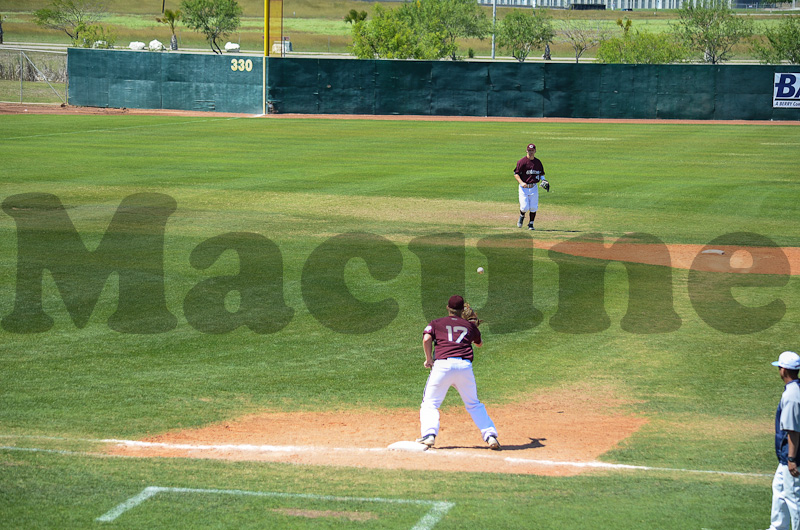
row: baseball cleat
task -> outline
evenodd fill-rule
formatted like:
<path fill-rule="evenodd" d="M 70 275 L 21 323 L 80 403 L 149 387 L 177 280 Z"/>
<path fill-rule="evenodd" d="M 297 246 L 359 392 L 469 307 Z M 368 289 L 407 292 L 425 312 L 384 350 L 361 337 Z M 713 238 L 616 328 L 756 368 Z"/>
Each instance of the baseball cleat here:
<path fill-rule="evenodd" d="M 433 446 L 435 442 L 435 435 L 431 434 L 430 434 L 416 440 L 416 442 L 425 445 L 429 447 Z"/>
<path fill-rule="evenodd" d="M 486 441 L 489 446 L 489 449 L 494 450 L 499 450 L 502 448 L 501 447 L 496 437 L 497 436 L 489 436 Z"/>
<path fill-rule="evenodd" d="M 528 227 L 529 230 L 535 230 L 533 222 L 529 222 Z"/>
<path fill-rule="evenodd" d="M 524 216 L 520 216 L 518 221 L 517 226 L 519 228 L 523 228 Z"/>

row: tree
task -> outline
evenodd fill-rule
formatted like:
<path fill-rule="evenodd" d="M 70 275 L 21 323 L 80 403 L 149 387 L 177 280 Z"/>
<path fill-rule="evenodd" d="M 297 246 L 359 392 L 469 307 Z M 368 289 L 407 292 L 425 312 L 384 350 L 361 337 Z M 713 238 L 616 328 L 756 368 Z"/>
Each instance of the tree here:
<path fill-rule="evenodd" d="M 360 22 L 366 19 L 368 15 L 366 11 L 360 11 L 360 12 L 355 9 L 351 9 L 348 14 L 344 18 L 344 22 L 354 24 Z"/>
<path fill-rule="evenodd" d="M 415 56 L 415 44 L 416 40 L 410 27 L 397 16 L 396 10 L 388 10 L 376 3 L 372 21 L 363 20 L 355 22 L 352 29 L 353 43 L 353 52 L 356 57 L 363 59 L 386 58 L 406 59 Z"/>
<path fill-rule="evenodd" d="M 440 59 L 448 56 L 455 60 L 458 56 L 457 38 L 471 37 L 484 38 L 489 31 L 490 24 L 485 14 L 473 0 L 415 0 L 404 4 L 394 9 L 386 9 L 377 4 L 372 20 L 356 22 L 353 26 L 353 53 L 360 58 L 389 58 Z"/>
<path fill-rule="evenodd" d="M 157 22 L 168 25 L 171 31 L 170 49 L 174 51 L 178 50 L 177 38 L 175 32 L 175 28 L 181 17 L 181 10 L 172 11 L 166 8 L 163 18 L 156 18 Z"/>
<path fill-rule="evenodd" d="M 108 49 L 113 48 L 117 38 L 117 34 L 113 29 L 107 28 L 99 24 L 93 24 L 88 26 L 80 28 L 81 41 L 80 45 L 85 48 L 101 48 Z"/>
<path fill-rule="evenodd" d="M 702 53 L 704 62 L 715 64 L 729 60 L 733 48 L 736 44 L 753 34 L 753 21 L 748 17 L 738 16 L 728 5 L 727 0 L 696 0 L 696 5 L 687 0 L 678 12 L 679 18 L 674 31 L 689 49 Z"/>
<path fill-rule="evenodd" d="M 74 45 L 83 45 L 81 34 L 94 25 L 104 16 L 104 0 L 52 0 L 49 7 L 38 10 L 33 13 L 35 23 L 41 27 L 63 31 L 68 35 Z"/>
<path fill-rule="evenodd" d="M 372 20 L 356 22 L 353 27 L 353 54 L 359 58 L 415 59 L 432 60 L 439 59 L 449 54 L 449 50 L 441 48 L 443 38 L 438 35 L 425 34 L 416 30 L 407 3 L 396 9 L 387 9 L 376 3 Z"/>
<path fill-rule="evenodd" d="M 450 50 L 449 56 L 453 60 L 457 60 L 457 38 L 475 38 L 484 39 L 491 29 L 491 23 L 485 13 L 475 0 L 417 0 L 418 5 L 422 8 L 416 11 L 423 17 L 418 21 L 428 34 L 437 34 L 442 35 L 444 39 L 443 48 Z"/>
<path fill-rule="evenodd" d="M 222 53 L 217 40 L 223 38 L 238 28 L 240 24 L 240 17 L 243 10 L 236 0 L 182 0 L 180 5 L 184 24 L 191 29 L 203 33 L 208 41 L 214 53 Z"/>
<path fill-rule="evenodd" d="M 568 15 L 562 22 L 560 28 L 561 40 L 569 44 L 573 48 L 577 64 L 581 55 L 587 50 L 598 45 L 601 41 L 606 40 L 606 31 L 598 23 L 580 19 L 575 19 Z"/>
<path fill-rule="evenodd" d="M 800 64 L 800 16 L 783 16 L 775 26 L 765 28 L 764 35 L 767 41 L 766 45 L 757 42 L 753 45 L 756 56 L 763 62 L 769 64 L 779 64 L 783 61 L 787 61 L 791 64 Z"/>
<path fill-rule="evenodd" d="M 635 30 L 630 32 L 633 22 L 629 19 L 625 21 L 618 19 L 617 23 L 622 29 L 622 35 L 605 40 L 599 45 L 596 57 L 598 63 L 649 64 L 662 64 L 682 61 L 687 57 L 688 53 L 674 35 L 669 33 L 653 33 Z"/>
<path fill-rule="evenodd" d="M 545 47 L 555 39 L 555 31 L 552 25 L 550 16 L 543 10 L 514 10 L 505 17 L 498 25 L 498 43 L 500 47 L 505 49 L 516 59 L 520 62 L 524 62 L 527 57 L 533 50 Z"/>

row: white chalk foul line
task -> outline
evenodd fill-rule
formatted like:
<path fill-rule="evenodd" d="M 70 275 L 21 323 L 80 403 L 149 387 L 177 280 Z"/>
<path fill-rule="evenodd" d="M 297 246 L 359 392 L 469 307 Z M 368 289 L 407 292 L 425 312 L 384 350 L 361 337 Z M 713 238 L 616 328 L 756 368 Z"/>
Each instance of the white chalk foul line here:
<path fill-rule="evenodd" d="M 700 474 L 714 474 L 745 477 L 770 477 L 774 475 L 756 473 L 736 472 L 713 470 L 700 470 L 680 468 L 667 468 L 622 464 L 614 464 L 595 461 L 591 462 L 564 462 L 524 459 L 508 457 L 503 459 L 511 463 L 542 465 L 569 466 L 583 468 L 591 468 L 623 470 L 661 471 Z"/>
<path fill-rule="evenodd" d="M 615 464 L 596 461 L 580 462 L 541 460 L 499 456 L 497 453 L 481 454 L 459 451 L 445 451 L 432 449 L 418 454 L 427 457 L 465 458 L 501 460 L 514 464 L 527 465 L 572 467 L 588 469 L 597 469 L 688 473 L 695 474 L 712 474 L 743 477 L 772 477 L 768 474 L 712 470 L 702 470 L 682 468 L 670 468 L 624 464 Z M 116 439 L 79 439 L 74 441 L 95 443 L 114 444 L 126 447 L 159 448 L 198 451 L 228 451 L 274 453 L 317 453 L 328 452 L 357 453 L 380 453 L 391 454 L 396 452 L 385 448 L 334 448 L 311 446 L 285 446 L 242 444 L 184 444 Z M 68 440 L 67 438 L 21 435 L 0 435 L 0 438 L 29 438 L 55 440 Z M 42 450 L 30 448 L 0 447 L 0 449 L 13 450 L 41 451 L 60 452 L 55 450 Z"/>
<path fill-rule="evenodd" d="M 228 451 L 274 453 L 292 453 L 346 452 L 352 453 L 367 452 L 390 452 L 384 448 L 343 448 L 308 446 L 285 446 L 242 444 L 189 444 L 171 443 L 113 439 L 104 439 L 102 440 L 93 440 L 96 442 L 114 444 L 126 447 L 159 448 L 171 449 L 205 451 Z"/>
<path fill-rule="evenodd" d="M 148 486 L 136 496 L 130 498 L 96 519 L 99 522 L 112 522 L 124 513 L 138 506 L 159 493 L 200 494 L 230 495 L 243 496 L 338 502 L 370 502 L 390 504 L 405 504 L 425 506 L 431 507 L 416 523 L 412 530 L 431 530 L 447 513 L 455 504 L 450 502 L 407 499 L 392 499 L 376 497 L 370 498 L 332 496 L 307 494 L 295 494 L 275 492 L 264 492 L 240 490 L 183 488 Z"/>
<path fill-rule="evenodd" d="M 153 447 L 173 449 L 208 451 L 280 452 L 285 453 L 314 452 L 326 451 L 339 452 L 391 452 L 383 448 L 323 448 L 311 446 L 279 446 L 243 444 L 239 445 L 232 444 L 210 445 L 175 444 L 159 442 L 148 442 L 125 440 L 115 440 L 109 439 L 101 441 L 132 447 Z M 504 461 L 515 464 L 523 464 L 534 465 L 623 470 L 663 471 L 708 474 L 716 474 L 738 476 L 766 477 L 773 475 L 763 474 L 709 470 L 699 470 L 675 468 L 663 468 L 623 464 L 615 464 L 596 461 L 584 462 L 557 461 L 502 457 Z M 458 458 L 499 459 L 496 454 L 479 454 L 456 451 L 429 450 L 421 454 Z"/>
<path fill-rule="evenodd" d="M 0 446 L 0 450 L 15 451 L 32 452 L 49 453 L 53 454 L 70 455 L 88 455 L 89 453 L 64 450 L 49 449 L 35 448 L 19 447 L 15 446 Z"/>

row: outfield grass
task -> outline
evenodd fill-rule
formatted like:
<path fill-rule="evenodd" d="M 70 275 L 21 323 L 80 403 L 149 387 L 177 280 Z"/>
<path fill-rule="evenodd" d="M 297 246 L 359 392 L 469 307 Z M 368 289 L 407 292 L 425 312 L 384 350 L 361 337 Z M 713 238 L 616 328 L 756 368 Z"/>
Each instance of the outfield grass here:
<path fill-rule="evenodd" d="M 0 331 L 0 445 L 94 453 L 102 449 L 81 439 L 138 438 L 172 430 L 200 426 L 263 410 L 415 409 L 424 380 L 418 336 L 424 324 L 419 259 L 409 247 L 421 237 L 456 231 L 465 235 L 466 298 L 480 308 L 487 304 L 492 270 L 477 241 L 497 237 L 563 240 L 585 237 L 612 243 L 629 231 L 650 234 L 669 244 L 705 244 L 726 233 L 749 232 L 767 236 L 780 246 L 800 246 L 795 186 L 800 130 L 793 126 L 507 123 L 133 117 L 3 116 L 0 121 L 4 165 L 0 199 L 35 192 L 58 195 L 87 248 L 96 248 L 123 198 L 138 192 L 158 192 L 174 198 L 179 206 L 166 225 L 164 265 L 167 307 L 179 322 L 173 331 L 149 335 L 118 333 L 107 322 L 117 307 L 118 282 L 109 280 L 85 328 L 75 327 L 50 276 L 43 283 L 44 309 L 55 321 L 49 332 L 26 334 Z M 781 286 L 733 289 L 738 302 L 753 308 L 781 298 L 787 310 L 774 326 L 748 335 L 720 332 L 699 317 L 688 296 L 688 271 L 672 270 L 674 309 L 682 321 L 678 330 L 656 334 L 631 333 L 620 326 L 628 304 L 627 271 L 619 262 L 608 265 L 604 287 L 610 327 L 590 333 L 558 332 L 549 321 L 558 311 L 563 288 L 585 296 L 589 283 L 559 285 L 559 264 L 545 250 L 534 251 L 533 306 L 545 314 L 541 325 L 502 334 L 498 325 L 517 309 L 502 307 L 483 315 L 486 344 L 475 366 L 482 398 L 490 407 L 551 390 L 596 384 L 629 401 L 622 410 L 648 419 L 648 425 L 601 459 L 610 462 L 663 468 L 717 470 L 765 476 L 694 475 L 676 472 L 596 472 L 570 479 L 313 468 L 287 465 L 102 458 L 98 456 L 0 450 L 0 489 L 9 501 L 0 504 L 0 517 L 18 527 L 90 526 L 93 519 L 150 485 L 453 501 L 458 505 L 436 528 L 568 528 L 590 519 L 594 528 L 727 528 L 764 526 L 769 512 L 769 474 L 773 469 L 772 420 L 782 386 L 770 363 L 783 349 L 795 349 L 800 297 L 796 276 Z M 281 252 L 285 302 L 294 315 L 283 329 L 262 336 L 244 328 L 221 334 L 200 333 L 186 321 L 183 304 L 190 289 L 205 279 L 238 272 L 236 256 L 228 251 L 206 271 L 192 268 L 188 257 L 201 242 L 229 232 L 254 232 L 269 238 Z M 322 280 L 304 280 L 303 270 L 313 252 L 333 236 L 364 231 L 389 240 L 403 258 L 396 273 L 377 281 L 361 259 L 350 262 L 344 272 L 348 287 L 363 301 L 397 300 L 398 315 L 380 330 L 364 334 L 333 332 L 312 316 L 304 289 L 321 292 L 330 287 Z M 198 498 L 177 504 L 164 498 L 125 522 L 130 528 L 151 527 L 166 519 L 168 527 L 245 527 L 271 503 Z M 543 196 L 535 234 L 516 230 L 516 188 L 510 171 L 529 141 L 535 141 L 554 191 Z M 17 274 L 15 220 L 4 214 L 0 218 L 0 316 L 12 312 Z M 394 512 L 387 527 L 402 527 L 418 514 L 405 509 Z M 519 286 L 507 281 L 494 288 L 499 299 L 513 299 Z M 224 302 L 234 312 L 240 302 L 233 295 Z M 478 265 L 487 267 L 487 275 L 470 274 Z"/>
<path fill-rule="evenodd" d="M 691 477 L 670 474 L 610 475 L 599 473 L 584 477 L 562 478 L 493 475 L 371 471 L 355 473 L 346 469 L 205 461 L 132 460 L 4 451 L 0 450 L 4 468 L 4 520 L 10 527 L 46 527 L 203 528 L 327 528 L 406 529 L 412 527 L 428 508 L 391 505 L 361 500 L 276 499 L 213 494 L 163 494 L 125 513 L 115 523 L 97 523 L 93 520 L 142 491 L 145 486 L 180 487 L 191 486 L 198 489 L 232 489 L 257 492 L 328 495 L 361 499 L 383 498 L 454 502 L 445 518 L 434 526 L 436 530 L 469 529 L 481 524 L 504 529 L 531 528 L 550 530 L 588 526 L 595 528 L 724 528 L 755 527 L 769 516 L 770 493 L 764 479 L 743 478 Z M 345 519 L 305 520 L 273 511 L 289 507 L 306 510 L 348 511 L 379 516 L 377 520 L 352 522 Z M 39 514 L 33 522 L 30 513 Z"/>

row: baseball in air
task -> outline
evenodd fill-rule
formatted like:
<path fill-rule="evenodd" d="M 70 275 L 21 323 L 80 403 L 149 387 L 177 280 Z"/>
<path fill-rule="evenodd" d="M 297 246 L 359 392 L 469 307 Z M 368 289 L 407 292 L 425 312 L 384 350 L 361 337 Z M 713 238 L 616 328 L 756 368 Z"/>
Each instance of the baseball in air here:
<path fill-rule="evenodd" d="M 483 274 L 485 272 L 483 267 L 478 267 L 477 269 L 477 273 L 479 274 Z"/>

